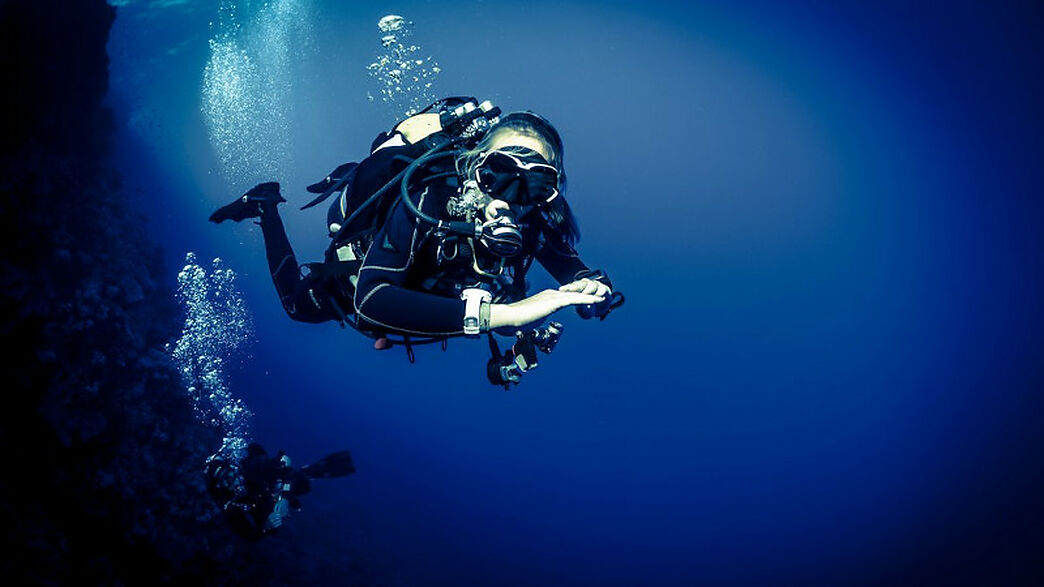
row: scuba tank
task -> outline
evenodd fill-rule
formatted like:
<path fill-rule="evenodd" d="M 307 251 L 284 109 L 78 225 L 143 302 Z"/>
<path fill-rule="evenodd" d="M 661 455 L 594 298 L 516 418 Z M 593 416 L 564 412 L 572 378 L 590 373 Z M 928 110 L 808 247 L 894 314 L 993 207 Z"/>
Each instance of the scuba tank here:
<path fill-rule="evenodd" d="M 416 114 L 398 123 L 393 130 L 379 134 L 371 144 L 370 155 L 386 147 L 423 144 L 431 147 L 438 146 L 440 138 L 453 142 L 442 147 L 472 148 L 498 119 L 501 110 L 487 101 L 480 103 L 474 98 L 457 96 L 438 100 Z M 331 251 L 346 242 L 355 240 L 364 233 L 375 234 L 383 224 L 385 215 L 397 195 L 396 188 L 402 176 L 402 171 L 375 194 L 353 193 L 352 186 L 358 163 L 350 162 L 339 166 L 323 179 L 309 186 L 307 190 L 320 195 L 301 208 L 306 209 L 321 203 L 335 193 L 339 195 L 328 209 L 327 226 L 332 240 Z M 393 161 L 412 163 L 416 160 L 400 154 Z M 434 123 L 432 114 L 438 114 L 438 124 Z"/>

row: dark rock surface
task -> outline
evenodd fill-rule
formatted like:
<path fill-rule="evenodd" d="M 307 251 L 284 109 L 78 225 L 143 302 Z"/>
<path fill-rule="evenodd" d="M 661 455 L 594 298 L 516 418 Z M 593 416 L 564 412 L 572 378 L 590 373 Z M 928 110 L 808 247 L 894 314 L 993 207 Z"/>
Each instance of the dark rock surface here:
<path fill-rule="evenodd" d="M 145 220 L 130 210 L 108 155 L 113 130 L 112 113 L 102 104 L 108 80 L 106 42 L 116 11 L 103 0 L 12 0 L 0 3 L 0 35 L 5 101 L 0 148 L 0 379 L 6 398 L 0 413 L 0 456 L 5 466 L 0 488 L 0 522 L 5 546 L 0 565 L 5 584 L 158 584 L 174 582 L 251 584 L 307 581 L 312 572 L 272 554 L 293 549 L 245 545 L 230 533 L 207 494 L 202 477 L 203 460 L 221 444 L 219 432 L 199 424 L 164 346 L 177 337 L 181 318 L 171 290 L 174 272 L 160 265 L 161 254 L 145 233 Z"/>
<path fill-rule="evenodd" d="M 200 461 L 218 440 L 215 432 L 199 426 L 163 347 L 178 330 L 179 318 L 156 247 L 144 234 L 142 220 L 127 210 L 119 182 L 106 157 L 112 117 L 102 104 L 108 78 L 106 44 L 115 9 L 100 0 L 93 2 L 19 1 L 4 3 L 0 18 L 4 79 L 9 80 L 0 166 L 0 209 L 2 373 L 7 402 L 0 414 L 0 451 L 7 466 L 0 492 L 6 545 L 2 575 L 28 582 L 142 582 L 195 571 L 184 566 L 199 555 L 198 533 L 209 525 L 220 531 L 198 472 Z"/>

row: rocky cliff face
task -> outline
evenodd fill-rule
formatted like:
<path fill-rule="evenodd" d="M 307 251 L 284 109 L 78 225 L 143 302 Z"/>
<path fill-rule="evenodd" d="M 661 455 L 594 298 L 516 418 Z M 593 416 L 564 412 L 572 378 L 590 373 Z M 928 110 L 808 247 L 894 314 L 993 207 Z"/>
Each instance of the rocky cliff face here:
<path fill-rule="evenodd" d="M 152 583 L 165 577 L 205 577 L 222 558 L 210 544 L 224 535 L 217 513 L 207 497 L 200 473 L 202 461 L 220 442 L 215 432 L 199 426 L 163 346 L 176 337 L 180 320 L 156 246 L 144 234 L 142 219 L 128 211 L 117 175 L 108 161 L 107 146 L 112 134 L 111 114 L 101 103 L 108 83 L 106 43 L 115 12 L 104 0 L 11 0 L 0 5 L 0 38 L 5 100 L 0 148 L 0 378 L 6 400 L 0 412 L 0 456 L 6 468 L 0 486 L 0 521 L 6 544 L 0 575 L 16 582 Z"/>
<path fill-rule="evenodd" d="M 201 425 L 165 346 L 179 336 L 182 320 L 172 291 L 175 271 L 160 266 L 161 253 L 145 232 L 146 220 L 131 211 L 108 153 L 115 124 L 103 102 L 108 80 L 107 38 L 116 11 L 103 0 L 8 0 L 0 4 L 0 65 L 4 82 L 0 140 L 0 384 L 5 402 L 0 407 L 0 529 L 5 547 L 0 555 L 0 576 L 9 584 L 335 584 L 372 582 L 334 536 L 279 536 L 252 545 L 231 533 L 206 491 L 202 473 L 204 460 L 221 445 L 220 431 Z"/>

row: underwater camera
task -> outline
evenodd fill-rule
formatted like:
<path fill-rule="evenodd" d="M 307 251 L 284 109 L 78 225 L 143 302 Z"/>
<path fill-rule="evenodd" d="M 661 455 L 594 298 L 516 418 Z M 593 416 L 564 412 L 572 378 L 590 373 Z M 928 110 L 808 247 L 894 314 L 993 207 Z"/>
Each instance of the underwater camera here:
<path fill-rule="evenodd" d="M 512 347 L 502 355 L 496 352 L 487 364 L 487 374 L 489 381 L 495 385 L 501 385 L 507 387 L 512 383 L 519 383 L 522 375 L 538 366 L 537 351 L 547 354 L 551 353 L 559 341 L 564 328 L 562 324 L 557 322 L 552 322 L 543 327 L 534 329 L 527 332 L 516 331 L 516 341 Z"/>

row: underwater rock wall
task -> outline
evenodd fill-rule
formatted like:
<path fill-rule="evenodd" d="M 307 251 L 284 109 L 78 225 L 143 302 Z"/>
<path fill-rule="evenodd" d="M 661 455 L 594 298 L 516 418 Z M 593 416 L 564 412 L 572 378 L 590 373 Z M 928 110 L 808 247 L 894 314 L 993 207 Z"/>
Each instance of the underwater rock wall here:
<path fill-rule="evenodd" d="M 178 329 L 178 309 L 165 281 L 160 252 L 147 236 L 143 219 L 128 211 L 118 177 L 106 158 L 113 122 L 102 102 L 108 79 L 106 45 L 115 10 L 103 1 L 13 0 L 0 7 L 0 39 L 8 105 L 3 109 L 4 129 L 0 153 L 0 265 L 0 343 L 6 404 L 0 412 L 0 451 L 6 467 L 0 494 L 6 549 L 0 574 L 15 583 L 150 582 L 165 576 L 190 572 L 178 566 L 198 555 L 198 532 L 216 517 L 199 474 L 199 463 L 218 441 L 212 432 L 196 425 L 178 377 L 162 347 Z"/>
<path fill-rule="evenodd" d="M 0 53 L 6 94 L 0 147 L 0 371 L 5 402 L 0 412 L 0 455 L 6 468 L 0 484 L 0 522 L 5 550 L 0 560 L 0 575 L 10 584 L 152 584 L 168 580 L 249 581 L 250 568 L 235 568 L 240 549 L 208 497 L 201 473 L 204 459 L 221 445 L 220 432 L 198 424 L 180 377 L 164 347 L 177 336 L 182 320 L 170 285 L 174 274 L 161 265 L 161 253 L 147 235 L 145 219 L 131 211 L 107 152 L 113 133 L 112 113 L 103 104 L 108 79 L 106 45 L 115 10 L 103 0 L 11 0 L 0 5 Z"/>
<path fill-rule="evenodd" d="M 9 0 L 0 4 L 0 65 L 5 82 L 0 147 L 0 387 L 4 392 L 0 415 L 0 454 L 5 470 L 0 479 L 0 530 L 5 547 L 0 557 L 0 575 L 7 584 L 319 584 L 368 583 L 365 572 L 343 552 L 312 537 L 278 536 L 257 544 L 248 544 L 232 534 L 206 490 L 202 472 L 206 458 L 222 446 L 222 429 L 201 423 L 166 346 L 179 337 L 183 321 L 173 290 L 176 270 L 162 266 L 160 249 L 149 238 L 146 219 L 130 207 L 109 152 L 114 130 L 113 114 L 103 103 L 108 81 L 107 39 L 116 11 L 103 0 Z"/>

